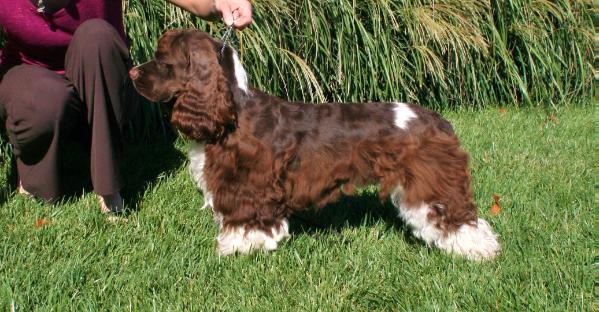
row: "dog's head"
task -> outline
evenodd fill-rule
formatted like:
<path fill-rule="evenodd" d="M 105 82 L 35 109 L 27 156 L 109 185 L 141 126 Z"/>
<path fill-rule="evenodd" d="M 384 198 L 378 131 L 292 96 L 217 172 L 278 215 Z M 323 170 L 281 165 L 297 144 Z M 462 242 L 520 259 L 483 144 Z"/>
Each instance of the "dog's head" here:
<path fill-rule="evenodd" d="M 154 59 L 131 69 L 129 74 L 137 91 L 143 96 L 154 102 L 166 102 L 174 99 L 175 103 L 172 109 L 171 122 L 180 131 L 191 138 L 200 141 L 214 142 L 220 140 L 232 129 L 236 126 L 236 114 L 233 96 L 248 93 L 247 80 L 245 72 L 239 62 L 236 52 L 232 49 L 227 47 L 224 54 L 220 56 L 222 42 L 214 39 L 202 31 L 189 29 L 190 30 L 172 30 L 167 32 L 160 37 Z"/>

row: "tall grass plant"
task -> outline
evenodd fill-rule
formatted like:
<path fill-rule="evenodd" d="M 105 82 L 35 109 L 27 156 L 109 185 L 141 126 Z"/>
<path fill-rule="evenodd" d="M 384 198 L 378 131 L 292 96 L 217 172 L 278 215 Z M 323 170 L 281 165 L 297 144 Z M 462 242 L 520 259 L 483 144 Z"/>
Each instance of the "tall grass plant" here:
<path fill-rule="evenodd" d="M 286 98 L 313 102 L 334 101 L 398 100 L 422 103 L 430 107 L 480 107 L 496 104 L 557 106 L 569 102 L 588 102 L 592 83 L 592 26 L 590 1 L 544 0 L 386 0 L 374 1 L 354 0 L 324 1 L 305 0 L 299 1 L 259 0 L 253 2 L 255 9 L 255 23 L 246 30 L 237 34 L 237 47 L 254 85 Z M 133 55 L 137 63 L 150 58 L 159 36 L 165 29 L 196 27 L 220 37 L 224 32 L 222 24 L 201 21 L 160 0 L 129 0 L 126 4 L 127 30 L 132 39 Z"/>

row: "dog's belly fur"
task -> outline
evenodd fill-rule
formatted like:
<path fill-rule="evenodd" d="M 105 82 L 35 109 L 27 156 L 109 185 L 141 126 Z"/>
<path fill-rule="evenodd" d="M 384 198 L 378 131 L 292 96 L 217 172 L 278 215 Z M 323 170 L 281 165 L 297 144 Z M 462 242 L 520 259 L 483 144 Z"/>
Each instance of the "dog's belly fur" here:
<path fill-rule="evenodd" d="M 249 103 L 239 111 L 239 128 L 221 144 L 206 146 L 207 176 L 220 176 L 217 182 L 221 182 L 223 178 L 238 182 L 260 185 L 257 192 L 264 191 L 263 197 L 267 197 L 274 192 L 278 195 L 286 217 L 293 211 L 312 208 L 319 208 L 337 200 L 342 193 L 351 194 L 356 186 L 381 183 L 381 178 L 400 166 L 399 156 L 404 141 L 409 133 L 431 126 L 427 120 L 420 120 L 406 103 L 314 104 L 262 101 L 267 105 L 255 106 Z M 397 181 L 385 181 L 388 185 L 382 185 L 381 196 L 386 197 L 397 185 Z M 229 206 L 231 210 L 239 210 L 239 200 L 231 198 L 222 201 L 220 207 Z M 207 181 L 206 186 L 209 194 L 217 194 L 219 187 Z M 401 128 L 396 125 L 397 119 L 401 119 Z"/>
<path fill-rule="evenodd" d="M 255 153 L 247 163 L 252 166 L 275 164 L 284 165 L 285 176 L 279 178 L 285 192 L 287 204 L 296 210 L 314 207 L 319 208 L 336 199 L 342 184 L 346 194 L 351 193 L 353 185 L 363 185 L 379 182 L 370 164 L 358 163 L 355 158 L 360 158 L 356 151 L 374 149 L 391 144 L 400 145 L 401 139 L 406 136 L 408 123 L 416 119 L 416 115 L 404 103 L 381 103 L 347 104 L 336 103 L 318 104 L 292 103 L 282 102 L 273 97 L 266 105 L 258 106 L 254 103 L 249 103 L 239 113 L 239 128 L 228 139 L 228 144 L 240 140 L 237 144 L 255 145 Z M 206 145 L 202 143 L 195 143 L 190 150 L 191 169 L 195 182 L 205 195 L 205 206 L 212 206 L 212 192 L 208 187 L 204 169 L 207 162 L 206 150 L 213 154 L 223 155 L 225 145 Z M 314 184 L 318 179 L 331 183 L 332 187 L 327 187 L 329 195 L 323 197 L 323 186 Z M 214 167 L 227 166 L 221 157 L 211 157 Z M 340 171 L 350 173 L 344 175 Z"/>
<path fill-rule="evenodd" d="M 277 178 L 283 192 L 285 203 L 292 211 L 311 208 L 321 208 L 328 204 L 337 200 L 342 193 L 348 195 L 352 194 L 356 186 L 381 183 L 381 198 L 386 198 L 392 190 L 397 187 L 402 164 L 400 158 L 406 141 L 418 139 L 420 135 L 432 130 L 444 133 L 449 136 L 454 136 L 452 126 L 438 114 L 415 105 L 400 103 L 358 103 L 346 104 L 338 103 L 314 104 L 281 102 L 276 98 L 263 95 L 261 99 L 262 106 L 249 102 L 241 111 L 239 118 L 239 132 L 249 134 L 264 146 L 266 155 L 258 155 L 254 162 L 267 161 L 264 165 L 275 164 L 284 175 Z"/>

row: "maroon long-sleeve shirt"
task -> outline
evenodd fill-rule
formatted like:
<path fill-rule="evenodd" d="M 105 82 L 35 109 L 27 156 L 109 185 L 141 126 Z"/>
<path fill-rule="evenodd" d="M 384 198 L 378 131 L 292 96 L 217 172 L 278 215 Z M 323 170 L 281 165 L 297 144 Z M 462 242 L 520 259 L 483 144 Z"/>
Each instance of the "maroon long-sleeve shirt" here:
<path fill-rule="evenodd" d="M 122 12 L 122 0 L 70 0 L 67 6 L 51 14 L 37 13 L 37 7 L 28 0 L 0 0 L 0 25 L 7 34 L 8 42 L 2 50 L 0 57 L 0 74 L 3 68 L 17 64 L 33 64 L 59 72 L 64 72 L 64 60 L 66 51 L 73 34 L 79 25 L 88 19 L 97 18 L 103 19 L 115 27 L 125 41 Z"/>

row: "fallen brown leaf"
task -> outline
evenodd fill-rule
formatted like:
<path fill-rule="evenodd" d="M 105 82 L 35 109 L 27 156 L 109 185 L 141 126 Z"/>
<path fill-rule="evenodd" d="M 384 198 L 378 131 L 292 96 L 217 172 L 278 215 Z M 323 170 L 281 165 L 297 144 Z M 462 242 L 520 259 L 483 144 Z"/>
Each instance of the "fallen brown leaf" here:
<path fill-rule="evenodd" d="M 500 213 L 501 209 L 500 205 L 496 204 L 495 202 L 491 207 L 491 215 L 498 215 Z"/>
<path fill-rule="evenodd" d="M 50 225 L 50 221 L 44 218 L 40 218 L 36 220 L 35 225 L 36 228 L 39 228 L 46 225 Z"/>
<path fill-rule="evenodd" d="M 501 107 L 500 109 L 499 107 L 499 112 L 502 113 L 506 113 L 507 111 L 507 109 L 503 107 Z"/>
<path fill-rule="evenodd" d="M 555 115 L 552 114 L 548 116 L 548 119 L 552 121 L 556 124 L 559 124 L 560 122 Z"/>
<path fill-rule="evenodd" d="M 501 209 L 501 207 L 499 203 L 500 199 L 499 195 L 495 194 L 492 195 L 494 202 L 491 207 L 490 211 L 491 215 L 497 215 L 500 213 Z"/>

